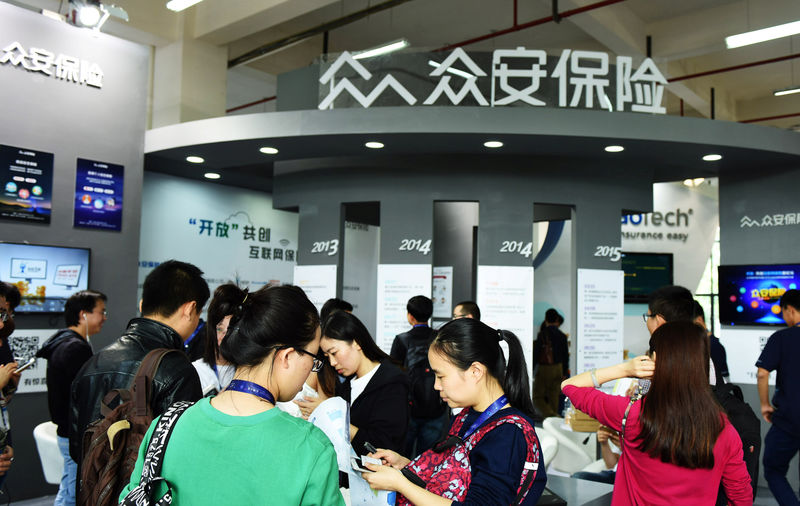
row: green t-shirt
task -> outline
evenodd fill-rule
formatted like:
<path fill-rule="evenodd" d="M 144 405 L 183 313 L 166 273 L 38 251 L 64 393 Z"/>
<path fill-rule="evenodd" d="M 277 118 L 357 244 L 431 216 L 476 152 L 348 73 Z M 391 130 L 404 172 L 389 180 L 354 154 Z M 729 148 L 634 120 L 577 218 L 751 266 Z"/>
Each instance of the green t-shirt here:
<path fill-rule="evenodd" d="M 344 505 L 338 485 L 338 470 L 335 452 L 331 442 L 321 430 L 304 420 L 290 416 L 276 408 L 253 416 L 233 416 L 225 414 L 212 407 L 209 398 L 204 398 L 188 409 L 177 422 L 167 446 L 161 474 L 171 485 L 174 505 L 327 505 Z M 120 496 L 120 500 L 139 484 L 145 453 L 158 419 L 156 419 L 147 432 L 129 483 Z"/>

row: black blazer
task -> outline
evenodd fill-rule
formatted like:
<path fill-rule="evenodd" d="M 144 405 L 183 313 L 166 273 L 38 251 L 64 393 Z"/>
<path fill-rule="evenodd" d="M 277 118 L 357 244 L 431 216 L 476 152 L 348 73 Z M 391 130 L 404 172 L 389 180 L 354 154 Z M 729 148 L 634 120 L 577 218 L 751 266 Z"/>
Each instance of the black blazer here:
<path fill-rule="evenodd" d="M 363 442 L 369 442 L 377 448 L 391 449 L 397 452 L 403 451 L 409 416 L 408 394 L 409 386 L 407 376 L 389 360 L 384 360 L 362 393 L 350 407 L 350 423 L 359 429 L 351 444 L 358 455 L 366 455 L 369 451 L 363 446 Z M 336 394 L 350 403 L 351 386 L 350 382 L 353 376 L 336 385 Z"/>

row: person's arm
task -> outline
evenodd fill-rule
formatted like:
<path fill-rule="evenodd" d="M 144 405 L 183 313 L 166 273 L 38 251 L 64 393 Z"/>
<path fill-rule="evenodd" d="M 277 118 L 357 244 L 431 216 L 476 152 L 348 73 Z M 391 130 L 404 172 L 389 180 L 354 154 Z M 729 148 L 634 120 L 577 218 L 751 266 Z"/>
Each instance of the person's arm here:
<path fill-rule="evenodd" d="M 410 503 L 416 506 L 450 506 L 452 502 L 410 482 L 399 470 L 387 465 L 379 466 L 371 464 L 366 464 L 366 467 L 374 472 L 366 473 L 362 473 L 362 477 L 369 483 L 371 488 L 378 490 L 382 490 L 397 491 L 407 498 Z"/>
<path fill-rule="evenodd" d="M 196 370 L 186 356 L 182 356 L 175 353 L 165 355 L 154 377 L 162 375 L 168 375 L 169 381 L 165 387 L 157 390 L 155 380 L 153 384 L 154 388 L 152 406 L 155 414 L 162 414 L 174 403 L 178 401 L 196 401 L 202 399 L 202 387 Z"/>
<path fill-rule="evenodd" d="M 751 506 L 753 503 L 753 489 L 748 471 L 743 459 L 743 452 L 740 437 L 736 431 L 730 423 L 726 421 L 726 425 L 717 442 L 715 445 L 721 443 L 720 439 L 724 439 L 728 444 L 730 451 L 727 459 L 724 464 L 722 478 L 722 484 L 730 505 L 735 506 Z"/>
<path fill-rule="evenodd" d="M 628 377 L 647 378 L 651 377 L 655 368 L 655 362 L 647 356 L 643 355 L 613 366 L 601 368 L 595 370 L 595 375 L 597 382 L 601 385 L 607 382 Z M 593 387 L 594 385 L 590 370 L 564 380 L 561 384 L 562 391 L 567 384 L 578 387 Z"/>
<path fill-rule="evenodd" d="M 394 360 L 401 365 L 403 365 L 406 357 L 407 351 L 407 345 L 403 342 L 402 335 L 397 335 L 392 344 L 390 352 L 390 357 Z"/>
<path fill-rule="evenodd" d="M 339 488 L 339 473 L 336 455 L 332 445 L 328 443 L 324 450 L 321 452 L 313 464 L 302 500 L 301 505 L 323 505 L 344 506 L 344 501 Z"/>
<path fill-rule="evenodd" d="M 619 462 L 620 455 L 612 451 L 608 441 L 613 440 L 614 444 L 619 448 L 620 442 L 619 437 L 617 432 L 610 428 L 602 425 L 597 432 L 597 440 L 601 447 L 601 455 L 607 469 L 612 469 Z"/>
<path fill-rule="evenodd" d="M 771 423 L 772 415 L 775 409 L 771 404 L 769 400 L 769 379 L 770 371 L 764 368 L 758 367 L 757 374 L 757 386 L 760 400 L 761 412 L 763 419 L 769 423 Z"/>

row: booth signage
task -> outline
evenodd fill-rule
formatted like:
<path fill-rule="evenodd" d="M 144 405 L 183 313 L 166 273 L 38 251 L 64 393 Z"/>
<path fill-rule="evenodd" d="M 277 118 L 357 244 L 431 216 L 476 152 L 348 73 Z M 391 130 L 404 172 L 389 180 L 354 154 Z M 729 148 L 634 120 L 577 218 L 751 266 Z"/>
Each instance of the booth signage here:
<path fill-rule="evenodd" d="M 313 242 L 312 248 L 310 252 L 312 254 L 327 253 L 328 256 L 333 256 L 338 253 L 339 241 L 338 239 L 334 239 L 327 241 L 321 241 Z"/>
<path fill-rule="evenodd" d="M 379 67 L 381 60 L 368 64 L 373 72 L 345 50 L 331 65 L 326 67 L 319 80 L 320 84 L 327 87 L 327 94 L 321 93 L 318 109 L 332 109 L 337 98 L 344 94 L 348 95 L 364 108 L 369 107 L 390 88 L 406 105 L 415 105 L 424 93 L 423 105 L 434 105 L 441 99 L 458 106 L 467 97 L 471 97 L 470 103 L 489 107 L 524 104 L 537 107 L 544 106 L 598 108 L 610 110 L 665 114 L 667 110 L 662 105 L 666 80 L 651 58 L 645 58 L 639 67 L 634 70 L 632 56 L 617 56 L 615 72 L 610 69 L 611 56 L 604 52 L 563 49 L 556 62 L 543 50 L 520 47 L 514 49 L 499 49 L 492 52 L 490 74 L 460 47 L 456 49 L 440 63 L 428 58 L 426 63 L 435 70 L 420 73 L 418 69 L 404 68 L 401 72 Z M 413 86 L 407 78 L 409 74 L 415 75 L 426 74 L 436 83 L 432 90 L 421 88 L 416 80 Z M 431 58 L 441 59 L 437 54 L 430 54 Z M 545 93 L 543 88 L 552 89 L 552 93 Z M 613 105 L 609 94 L 615 98 Z"/>
<path fill-rule="evenodd" d="M 752 219 L 745 215 L 740 220 L 740 228 L 787 226 L 788 225 L 796 225 L 800 224 L 800 213 L 794 212 L 788 213 L 766 214 L 760 219 Z"/>
<path fill-rule="evenodd" d="M 501 244 L 499 251 L 501 253 L 517 253 L 522 256 L 526 258 L 530 258 L 532 251 L 532 242 L 516 241 L 512 241 L 504 240 Z"/>
<path fill-rule="evenodd" d="M 20 67 L 32 72 L 38 72 L 62 80 L 102 89 L 104 74 L 100 66 L 96 63 L 63 54 L 56 54 L 46 49 L 31 47 L 27 52 L 21 43 L 14 41 L 3 48 L 0 54 L 0 64 L 9 64 L 13 66 Z"/>

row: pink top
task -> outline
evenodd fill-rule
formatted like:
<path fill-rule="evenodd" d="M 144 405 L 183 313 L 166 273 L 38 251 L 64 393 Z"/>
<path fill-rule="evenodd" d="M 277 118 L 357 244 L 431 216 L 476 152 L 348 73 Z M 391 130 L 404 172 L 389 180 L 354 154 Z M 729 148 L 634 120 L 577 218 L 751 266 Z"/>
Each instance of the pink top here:
<path fill-rule="evenodd" d="M 618 464 L 612 499 L 612 506 L 629 505 L 670 505 L 688 503 L 695 505 L 715 505 L 721 479 L 730 505 L 752 505 L 753 497 L 750 479 L 743 458 L 741 439 L 726 417 L 724 427 L 714 446 L 714 467 L 710 469 L 691 469 L 663 462 L 658 458 L 653 458 L 637 449 L 638 442 L 634 440 L 641 430 L 639 419 L 641 400 L 632 405 L 627 419 L 621 458 Z M 629 401 L 628 397 L 612 396 L 590 387 L 579 387 L 568 385 L 562 390 L 576 408 L 595 418 L 601 423 L 619 431 L 624 413 Z"/>

